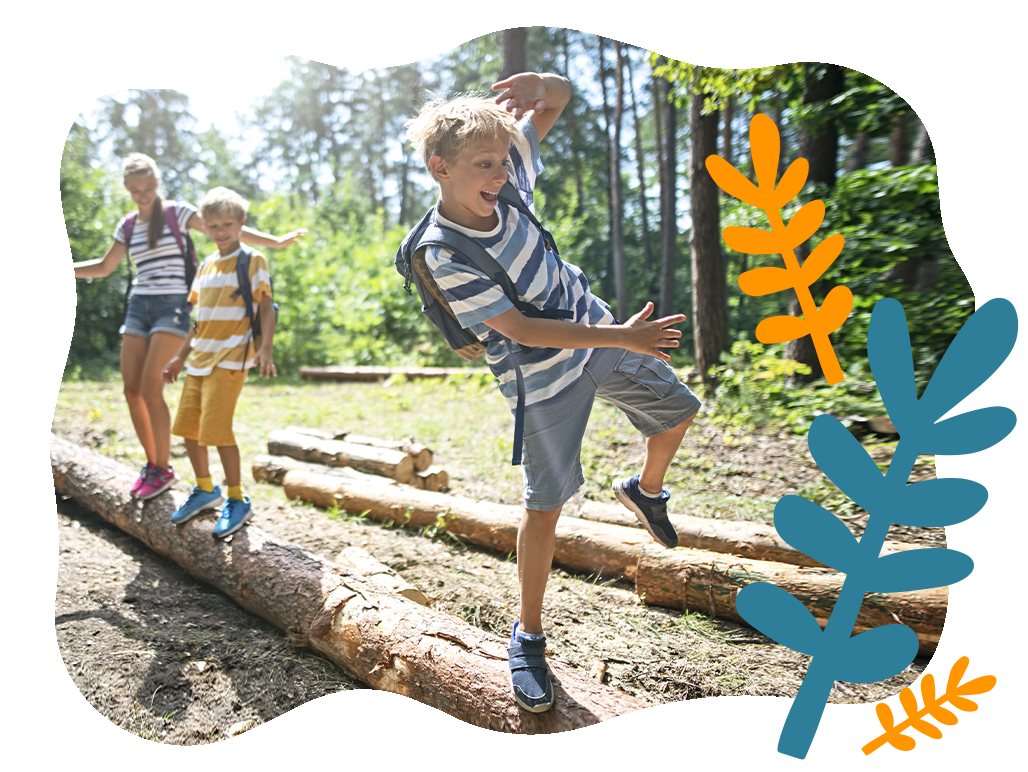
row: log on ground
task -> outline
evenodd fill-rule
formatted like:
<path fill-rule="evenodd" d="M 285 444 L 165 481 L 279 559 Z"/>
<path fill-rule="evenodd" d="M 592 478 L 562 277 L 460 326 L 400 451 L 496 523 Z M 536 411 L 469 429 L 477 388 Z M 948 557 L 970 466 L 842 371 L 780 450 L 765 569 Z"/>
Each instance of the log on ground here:
<path fill-rule="evenodd" d="M 405 377 L 409 380 L 432 378 L 444 378 L 455 375 L 467 375 L 490 374 L 489 369 L 484 367 L 451 368 L 429 367 L 416 368 L 412 367 L 342 366 L 315 367 L 300 367 L 300 376 L 312 380 L 349 381 L 382 381 L 397 375 Z"/>
<path fill-rule="evenodd" d="M 351 546 L 342 550 L 335 558 L 336 563 L 363 576 L 369 580 L 423 606 L 429 605 L 427 596 L 365 550 L 357 546 Z"/>
<path fill-rule="evenodd" d="M 363 473 L 349 467 L 330 467 L 319 464 L 303 461 L 287 456 L 274 456 L 261 454 L 254 457 L 251 469 L 254 480 L 258 482 L 267 482 L 271 484 L 281 485 L 286 473 L 293 470 L 300 470 L 348 479 L 360 480 L 370 484 L 397 485 L 396 481 L 392 478 Z"/>
<path fill-rule="evenodd" d="M 817 618 L 833 607 L 845 576 L 829 569 L 803 567 L 770 561 L 759 561 L 702 550 L 680 547 L 670 550 L 657 546 L 644 530 L 568 517 L 558 520 L 553 562 L 575 571 L 623 577 L 636 583 L 637 591 L 647 604 L 682 610 L 688 609 L 744 622 L 735 612 L 734 599 L 739 588 L 754 581 L 771 581 L 809 603 L 808 607 Z M 523 509 L 397 486 L 388 488 L 293 470 L 282 481 L 287 495 L 324 507 L 365 514 L 373 519 L 418 527 L 435 525 L 466 541 L 504 553 L 516 551 L 517 528 Z M 945 618 L 947 595 L 944 589 L 882 595 L 866 608 L 857 623 L 870 627 L 902 620 L 918 635 L 921 654 L 933 653 Z M 811 584 L 808 577 L 821 574 L 833 578 Z M 702 592 L 696 590 L 699 574 L 705 578 Z"/>
<path fill-rule="evenodd" d="M 320 439 L 345 441 L 351 443 L 402 451 L 411 457 L 416 471 L 423 471 L 433 465 L 433 454 L 431 450 L 410 438 L 402 440 L 388 440 L 354 434 L 344 430 L 331 431 L 312 428 L 293 426 L 287 426 L 285 431 L 315 437 Z"/>
<path fill-rule="evenodd" d="M 363 472 L 389 477 L 403 483 L 409 482 L 414 472 L 414 461 L 406 454 L 400 451 L 319 438 L 312 436 L 284 430 L 271 431 L 268 442 L 268 454 L 289 456 L 304 461 L 319 463 L 329 466 L 351 467 Z"/>
<path fill-rule="evenodd" d="M 476 726 L 517 733 L 545 733 L 571 730 L 646 707 L 647 703 L 608 687 L 558 661 L 551 662 L 556 701 L 553 709 L 541 715 L 519 711 L 510 691 L 505 640 L 471 626 L 454 616 L 433 611 L 377 586 L 358 574 L 248 525 L 224 542 L 210 536 L 213 517 L 203 514 L 176 528 L 169 516 L 185 497 L 179 491 L 169 491 L 145 503 L 128 494 L 137 472 L 113 460 L 51 435 L 51 462 L 56 492 L 72 498 L 176 563 L 197 578 L 219 588 L 236 602 L 290 634 L 295 644 L 307 645 L 372 687 L 408 696 Z"/>

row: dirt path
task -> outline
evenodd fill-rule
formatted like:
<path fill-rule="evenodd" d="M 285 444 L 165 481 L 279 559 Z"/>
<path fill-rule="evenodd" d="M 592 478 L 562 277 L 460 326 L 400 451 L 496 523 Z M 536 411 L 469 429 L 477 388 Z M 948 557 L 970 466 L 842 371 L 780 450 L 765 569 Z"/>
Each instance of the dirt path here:
<path fill-rule="evenodd" d="M 217 741 L 271 719 L 304 702 L 335 691 L 364 688 L 327 661 L 292 647 L 280 632 L 77 504 L 57 501 L 60 554 L 55 621 L 59 646 L 69 673 L 88 701 L 113 723 L 144 738 L 181 745 Z M 605 682 L 652 703 L 721 695 L 794 695 L 802 679 L 809 658 L 777 645 L 743 625 L 643 606 L 628 582 L 572 575 L 555 568 L 550 581 L 546 609 L 550 655 L 588 672 L 605 666 Z M 500 635 L 508 635 L 518 607 L 514 559 L 458 543 L 446 534 L 437 537 L 349 518 L 334 518 L 308 505 L 260 501 L 254 522 L 263 529 L 329 558 L 347 545 L 361 545 L 431 597 L 432 606 Z M 832 702 L 868 702 L 884 699 L 915 679 L 927 662 L 918 659 L 906 672 L 878 685 L 843 684 L 833 691 Z"/>

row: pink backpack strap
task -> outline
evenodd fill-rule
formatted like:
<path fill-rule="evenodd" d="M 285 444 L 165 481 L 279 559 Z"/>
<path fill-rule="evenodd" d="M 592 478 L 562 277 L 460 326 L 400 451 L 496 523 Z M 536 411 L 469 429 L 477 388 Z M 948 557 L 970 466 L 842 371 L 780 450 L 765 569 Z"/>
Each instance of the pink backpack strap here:
<path fill-rule="evenodd" d="M 174 204 L 170 203 L 166 203 L 164 207 L 165 222 L 171 231 L 174 238 L 182 254 L 186 252 L 184 243 L 177 218 Z"/>
<path fill-rule="evenodd" d="M 132 212 L 126 216 L 123 227 L 123 236 L 125 240 L 126 253 L 130 251 L 130 246 L 132 233 L 137 214 L 136 212 Z"/>

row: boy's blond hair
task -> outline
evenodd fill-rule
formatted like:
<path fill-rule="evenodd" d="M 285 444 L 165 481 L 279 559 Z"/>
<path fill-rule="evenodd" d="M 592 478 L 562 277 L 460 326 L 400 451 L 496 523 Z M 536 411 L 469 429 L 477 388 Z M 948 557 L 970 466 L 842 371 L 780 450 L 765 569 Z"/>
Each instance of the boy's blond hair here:
<path fill-rule="evenodd" d="M 199 204 L 199 208 L 201 219 L 206 220 L 208 216 L 214 215 L 228 211 L 239 220 L 243 220 L 247 212 L 249 204 L 244 198 L 237 193 L 225 187 L 217 187 L 207 192 Z"/>
<path fill-rule="evenodd" d="M 468 147 L 483 139 L 515 139 L 519 134 L 516 118 L 491 98 L 472 95 L 462 95 L 449 100 L 438 98 L 425 104 L 417 116 L 406 123 L 408 139 L 421 156 L 427 169 L 431 172 L 429 161 L 432 156 L 439 156 L 451 163 L 457 160 Z"/>

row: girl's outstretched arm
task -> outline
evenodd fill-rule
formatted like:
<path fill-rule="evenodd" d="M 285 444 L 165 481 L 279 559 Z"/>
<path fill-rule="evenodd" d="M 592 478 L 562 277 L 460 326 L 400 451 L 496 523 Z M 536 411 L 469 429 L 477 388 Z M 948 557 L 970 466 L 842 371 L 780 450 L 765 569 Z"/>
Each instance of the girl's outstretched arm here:
<path fill-rule="evenodd" d="M 252 246 L 270 248 L 284 248 L 292 244 L 307 233 L 307 228 L 298 229 L 279 237 L 258 231 L 245 225 L 242 230 L 240 240 Z M 207 234 L 207 230 L 204 226 L 199 214 L 193 214 L 188 222 L 188 226 L 202 233 Z"/>
<path fill-rule="evenodd" d="M 97 278 L 103 278 L 109 276 L 126 256 L 127 252 L 125 245 L 114 241 L 103 257 L 98 259 L 74 263 L 74 277 L 80 279 Z"/>

